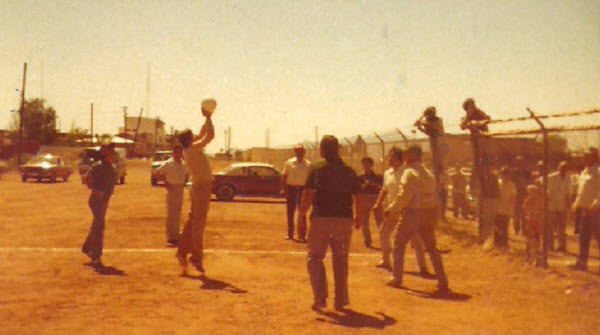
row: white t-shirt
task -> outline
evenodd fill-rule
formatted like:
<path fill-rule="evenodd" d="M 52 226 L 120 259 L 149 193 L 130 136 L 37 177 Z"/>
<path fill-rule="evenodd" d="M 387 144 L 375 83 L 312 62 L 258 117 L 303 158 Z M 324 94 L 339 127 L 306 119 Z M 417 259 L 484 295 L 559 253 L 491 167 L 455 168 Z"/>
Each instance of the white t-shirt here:
<path fill-rule="evenodd" d="M 173 185 L 182 185 L 186 183 L 185 179 L 188 173 L 187 167 L 184 161 L 178 163 L 171 157 L 157 168 L 156 172 L 159 174 L 164 175 L 167 183 Z"/>
<path fill-rule="evenodd" d="M 391 204 L 394 200 L 399 192 L 400 182 L 403 173 L 405 169 L 405 165 L 401 165 L 395 172 L 393 168 L 390 168 L 384 172 L 384 178 L 383 189 L 387 192 L 383 204 L 385 208 Z"/>
<path fill-rule="evenodd" d="M 294 186 L 305 186 L 308 176 L 310 169 L 310 161 L 305 159 L 301 162 L 298 162 L 297 158 L 293 157 L 286 161 L 283 171 L 283 175 L 287 175 L 287 185 Z"/>

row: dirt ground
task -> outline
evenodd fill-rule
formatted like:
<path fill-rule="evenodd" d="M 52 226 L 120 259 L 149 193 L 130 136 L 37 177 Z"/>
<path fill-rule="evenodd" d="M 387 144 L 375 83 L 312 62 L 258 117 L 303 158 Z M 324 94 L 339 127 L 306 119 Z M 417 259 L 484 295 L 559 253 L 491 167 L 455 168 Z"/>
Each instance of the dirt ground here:
<path fill-rule="evenodd" d="M 436 282 L 415 276 L 416 265 L 412 251 L 408 251 L 406 289 L 393 289 L 383 285 L 389 277 L 389 272 L 373 267 L 379 260 L 377 251 L 363 247 L 361 234 L 354 232 L 350 260 L 350 313 L 337 313 L 329 306 L 321 315 L 311 311 L 312 296 L 306 269 L 306 245 L 285 240 L 285 206 L 278 200 L 243 200 L 230 203 L 212 202 L 206 236 L 207 258 L 205 263 L 207 277 L 180 278 L 174 249 L 166 246 L 164 232 L 164 188 L 150 186 L 148 161 L 131 161 L 126 185 L 118 185 L 108 210 L 104 262 L 110 270 L 100 274 L 85 265 L 89 261 L 79 250 L 91 222 L 91 215 L 87 207 L 88 192 L 76 173 L 68 183 L 22 183 L 15 172 L 3 175 L 0 187 L 0 334 L 373 334 L 377 333 L 408 334 L 597 334 L 600 327 L 600 282 L 597 247 L 593 242 L 589 273 L 574 272 L 566 267 L 576 259 L 572 254 L 551 253 L 549 270 L 530 267 L 523 260 L 523 240 L 511 239 L 512 250 L 484 252 L 475 242 L 475 223 L 453 220 L 439 226 L 438 233 L 440 248 L 453 250 L 443 258 L 454 295 L 451 299 L 442 300 L 431 297 Z M 569 251 L 577 251 L 575 239 L 571 237 Z M 329 280 L 332 276 L 329 256 L 326 261 Z"/>

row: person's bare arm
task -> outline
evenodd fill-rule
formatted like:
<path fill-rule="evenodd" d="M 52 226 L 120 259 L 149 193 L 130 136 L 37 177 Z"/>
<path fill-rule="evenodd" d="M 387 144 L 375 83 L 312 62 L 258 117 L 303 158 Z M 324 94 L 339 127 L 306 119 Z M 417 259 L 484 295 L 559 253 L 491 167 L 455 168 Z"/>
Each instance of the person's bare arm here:
<path fill-rule="evenodd" d="M 285 194 L 286 192 L 287 178 L 287 174 L 283 174 L 281 180 L 281 194 Z"/>
<path fill-rule="evenodd" d="M 385 187 L 382 187 L 380 191 L 377 199 L 373 208 L 375 211 L 375 209 L 379 209 L 382 206 L 383 200 L 387 194 L 387 189 L 386 191 Z"/>
<path fill-rule="evenodd" d="M 354 228 L 358 230 L 361 226 L 361 219 L 363 215 L 365 215 L 366 214 L 362 212 L 364 206 L 362 204 L 364 200 L 363 198 L 363 194 L 359 193 L 355 193 L 353 197 L 354 197 L 355 211 L 354 224 Z"/>
<path fill-rule="evenodd" d="M 214 130 L 214 126 L 212 122 L 211 116 L 207 116 L 204 125 L 203 125 L 201 130 L 199 139 L 192 144 L 192 146 L 198 148 L 202 149 L 206 147 L 214 138 L 215 137 Z"/>

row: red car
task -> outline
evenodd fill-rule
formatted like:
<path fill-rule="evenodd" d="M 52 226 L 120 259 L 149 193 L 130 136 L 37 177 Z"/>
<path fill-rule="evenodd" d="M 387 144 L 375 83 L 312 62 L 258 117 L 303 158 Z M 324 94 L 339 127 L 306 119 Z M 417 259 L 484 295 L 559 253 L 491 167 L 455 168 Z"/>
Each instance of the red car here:
<path fill-rule="evenodd" d="M 262 163 L 235 163 L 230 165 L 221 172 L 214 174 L 214 178 L 212 186 L 212 191 L 220 201 L 231 201 L 236 196 L 271 197 L 280 197 L 280 191 L 282 174 L 273 165 Z"/>

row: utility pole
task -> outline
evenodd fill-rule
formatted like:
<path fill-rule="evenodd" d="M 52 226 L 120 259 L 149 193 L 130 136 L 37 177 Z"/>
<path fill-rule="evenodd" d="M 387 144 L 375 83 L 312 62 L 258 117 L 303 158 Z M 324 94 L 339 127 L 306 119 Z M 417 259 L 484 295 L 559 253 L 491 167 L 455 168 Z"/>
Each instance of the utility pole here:
<path fill-rule="evenodd" d="M 91 145 L 93 145 L 94 131 L 93 131 L 94 113 L 94 107 L 93 103 L 91 103 L 90 118 L 90 141 Z"/>
<path fill-rule="evenodd" d="M 158 134 L 157 133 L 159 121 L 159 117 L 157 116 L 155 120 L 154 138 L 154 144 L 153 148 L 155 153 L 157 149 L 157 142 L 158 138 L 157 137 Z"/>
<path fill-rule="evenodd" d="M 319 148 L 319 141 L 318 126 L 315 126 L 315 145 L 314 158 L 315 160 L 318 158 L 319 152 L 318 154 Z"/>
<path fill-rule="evenodd" d="M 135 133 L 133 141 L 132 148 L 130 152 L 130 158 L 134 156 L 136 143 L 138 135 L 140 124 L 143 113 L 143 108 L 141 108 L 137 123 L 136 130 L 135 128 Z"/>
<path fill-rule="evenodd" d="M 18 146 L 18 163 L 20 166 L 21 162 L 22 147 L 23 127 L 23 115 L 25 103 L 25 94 L 26 80 L 27 68 L 27 64 L 25 61 L 24 65 L 23 76 L 23 80 L 21 94 L 21 103 L 19 113 L 19 123 Z"/>
<path fill-rule="evenodd" d="M 148 117 L 150 116 L 149 111 L 150 113 L 150 82 L 151 84 L 150 78 L 151 72 L 150 63 L 148 63 L 147 70 L 147 84 L 146 91 L 147 89 L 146 96 L 146 116 Z"/>
<path fill-rule="evenodd" d="M 122 107 L 123 111 L 124 125 L 123 129 L 123 133 L 126 139 L 127 131 L 127 110 L 128 106 L 124 106 Z"/>

